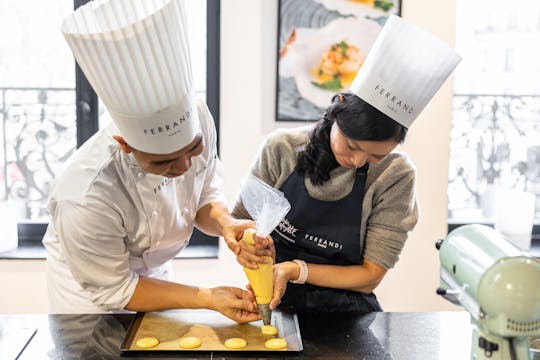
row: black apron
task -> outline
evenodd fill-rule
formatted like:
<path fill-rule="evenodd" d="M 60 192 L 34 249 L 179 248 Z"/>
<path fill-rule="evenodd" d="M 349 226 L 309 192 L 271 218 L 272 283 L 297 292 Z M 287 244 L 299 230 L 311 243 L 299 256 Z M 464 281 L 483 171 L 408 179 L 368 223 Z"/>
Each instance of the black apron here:
<path fill-rule="evenodd" d="M 336 265 L 358 265 L 363 263 L 364 245 L 360 238 L 360 229 L 362 213 L 362 207 L 368 164 L 356 170 L 355 181 L 351 192 L 343 198 L 336 201 L 324 201 L 312 198 L 305 187 L 304 177 L 295 170 L 287 179 L 280 189 L 291 204 L 291 210 L 271 234 L 275 243 L 277 263 L 300 258 L 308 263 Z M 352 312 L 365 313 L 382 310 L 374 294 L 365 294 L 353 291 L 315 286 L 310 284 L 289 284 L 280 306 L 291 306 L 300 311 L 335 312 Z"/>

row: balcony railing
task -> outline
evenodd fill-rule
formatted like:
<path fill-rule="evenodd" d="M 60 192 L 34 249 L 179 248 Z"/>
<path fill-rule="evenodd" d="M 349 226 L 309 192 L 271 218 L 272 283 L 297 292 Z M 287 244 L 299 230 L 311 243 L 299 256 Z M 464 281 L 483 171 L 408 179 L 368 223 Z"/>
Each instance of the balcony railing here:
<path fill-rule="evenodd" d="M 2 120 L 2 140 L 1 189 L 0 195 L 3 200 L 14 202 L 17 207 L 19 220 L 32 220 L 39 221 L 45 219 L 47 214 L 47 198 L 51 182 L 58 170 L 76 148 L 76 127 L 75 88 L 0 87 L 1 100 L 0 105 L 0 116 Z"/>
<path fill-rule="evenodd" d="M 540 95 L 502 95 L 458 94 L 453 98 L 453 119 L 451 135 L 448 196 L 449 200 L 448 217 L 450 222 L 491 222 L 494 211 L 485 200 L 490 190 L 497 186 L 528 191 L 536 194 L 536 224 L 540 219 Z"/>
<path fill-rule="evenodd" d="M 459 94 L 454 96 L 449 168 L 448 209 L 450 222 L 490 221 L 490 214 L 484 201 L 487 189 L 497 185 L 525 190 L 540 195 L 540 96 L 522 95 L 495 95 Z M 0 87 L 1 96 L 0 111 L 2 122 L 2 139 L 1 198 L 18 204 L 19 218 L 38 221 L 46 218 L 47 212 L 46 206 L 49 187 L 54 176 L 76 147 L 75 92 L 74 88 L 44 88 Z M 537 201 L 537 223 L 540 218 L 540 202 Z"/>

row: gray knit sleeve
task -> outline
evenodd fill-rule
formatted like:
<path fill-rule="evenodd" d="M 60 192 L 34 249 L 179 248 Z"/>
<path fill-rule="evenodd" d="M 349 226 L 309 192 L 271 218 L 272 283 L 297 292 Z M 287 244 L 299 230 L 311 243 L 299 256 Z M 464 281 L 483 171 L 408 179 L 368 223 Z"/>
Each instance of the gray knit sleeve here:
<path fill-rule="evenodd" d="M 365 258 L 387 269 L 392 268 L 398 260 L 408 236 L 409 232 L 413 230 L 418 220 L 419 214 L 416 198 L 415 185 L 416 173 L 415 169 L 406 156 L 399 154 L 393 154 L 386 164 L 375 168 L 372 174 L 368 174 L 369 185 L 365 194 L 363 219 L 365 219 Z"/>

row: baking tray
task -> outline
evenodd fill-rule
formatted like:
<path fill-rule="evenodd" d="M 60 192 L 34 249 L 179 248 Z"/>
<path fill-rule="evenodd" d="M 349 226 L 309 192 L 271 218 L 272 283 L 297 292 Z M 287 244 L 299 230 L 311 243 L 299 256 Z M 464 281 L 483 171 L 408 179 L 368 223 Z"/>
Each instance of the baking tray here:
<path fill-rule="evenodd" d="M 138 313 L 130 325 L 121 346 L 120 350 L 127 353 L 132 352 L 171 352 L 230 351 L 297 352 L 302 351 L 303 347 L 296 313 L 291 309 L 273 310 L 271 322 L 278 330 L 278 334 L 274 336 L 265 335 L 261 334 L 262 321 L 253 322 L 245 324 L 238 324 L 219 313 L 211 310 L 191 310 L 183 309 L 143 313 Z M 201 339 L 202 343 L 200 347 L 193 349 L 184 349 L 179 346 L 179 339 L 189 336 L 195 336 Z M 269 350 L 264 345 L 265 341 L 274 337 L 283 337 L 287 342 L 287 348 L 280 350 Z M 248 344 L 246 348 L 235 350 L 226 348 L 223 343 L 229 338 L 234 337 L 244 338 Z M 160 343 L 155 347 L 148 349 L 140 349 L 135 344 L 142 337 L 156 337 Z"/>

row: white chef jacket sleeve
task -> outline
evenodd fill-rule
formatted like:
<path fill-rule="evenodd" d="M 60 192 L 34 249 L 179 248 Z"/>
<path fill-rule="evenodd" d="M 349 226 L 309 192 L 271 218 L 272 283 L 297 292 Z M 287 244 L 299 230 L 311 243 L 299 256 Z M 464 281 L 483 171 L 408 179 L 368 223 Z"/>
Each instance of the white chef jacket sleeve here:
<path fill-rule="evenodd" d="M 106 311 L 124 309 L 134 293 L 138 280 L 138 275 L 130 270 L 129 259 L 129 254 L 124 244 L 126 233 L 123 227 L 123 222 L 119 212 L 99 199 L 90 198 L 80 202 L 64 200 L 56 203 L 52 220 L 59 240 L 62 247 L 64 257 L 74 278 L 87 293 L 90 300 L 101 309 Z"/>
<path fill-rule="evenodd" d="M 205 137 L 205 144 L 207 148 L 207 161 L 206 168 L 204 172 L 203 186 L 198 206 L 198 210 L 207 204 L 213 202 L 222 202 L 224 205 L 226 201 L 223 190 L 224 182 L 224 173 L 222 165 L 217 153 L 217 140 L 215 124 L 212 116 L 208 108 L 205 103 L 201 101 L 198 108 L 201 123 L 201 127 Z"/>

